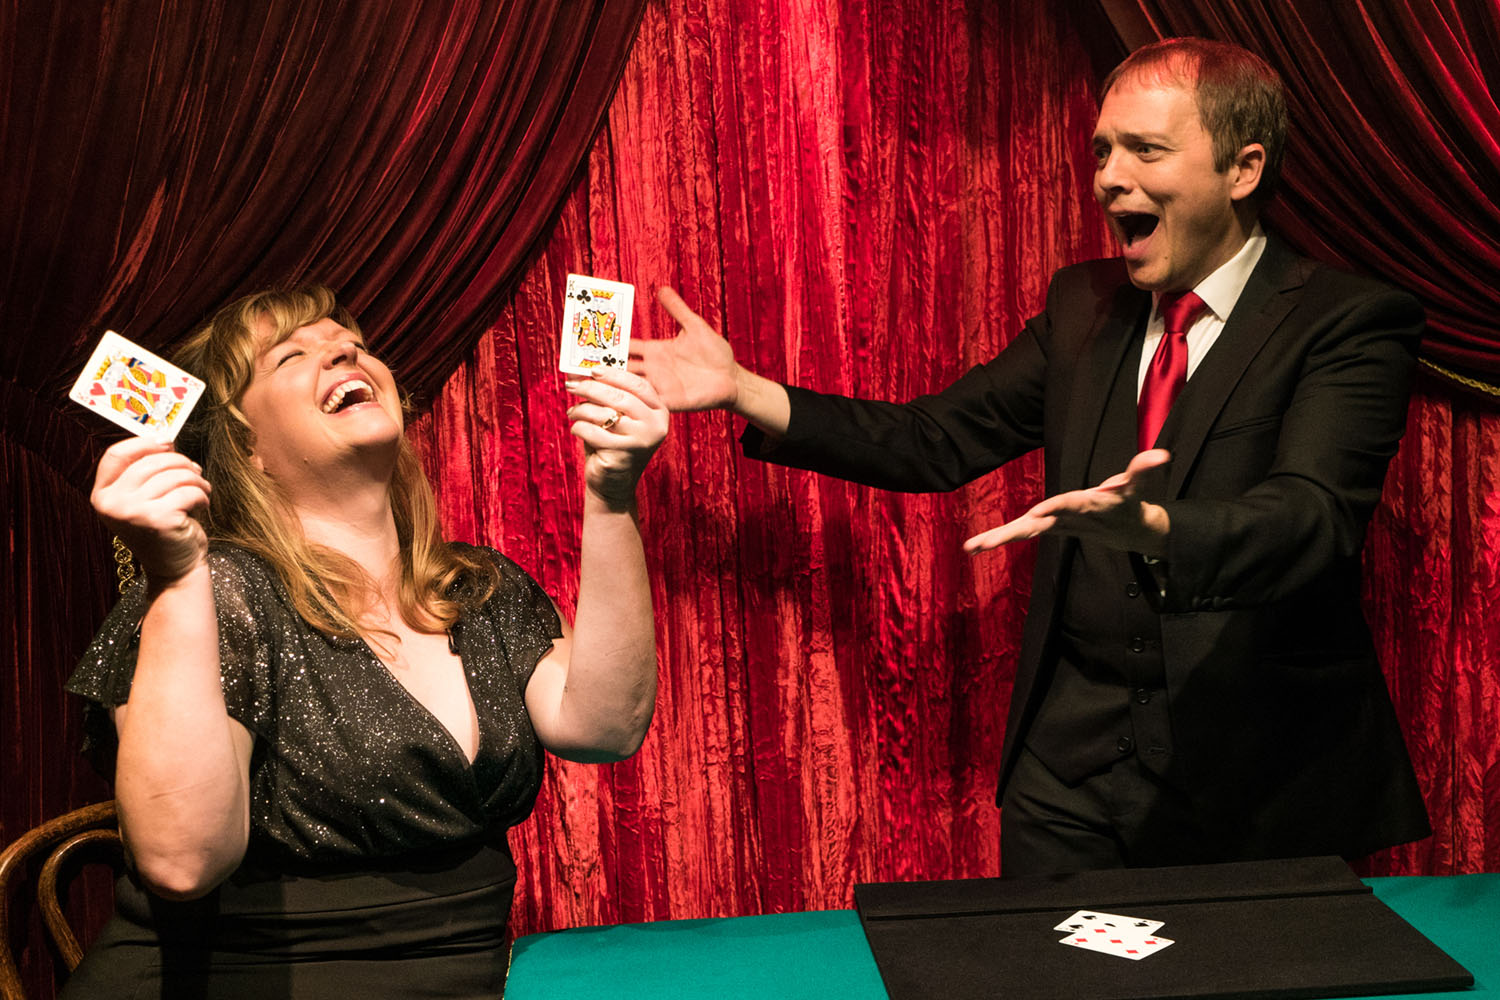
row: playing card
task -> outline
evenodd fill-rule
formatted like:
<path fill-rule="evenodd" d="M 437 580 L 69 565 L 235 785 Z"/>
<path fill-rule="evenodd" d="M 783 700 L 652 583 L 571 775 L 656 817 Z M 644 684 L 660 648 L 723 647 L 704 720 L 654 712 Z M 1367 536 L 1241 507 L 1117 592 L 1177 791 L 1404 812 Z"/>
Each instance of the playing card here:
<path fill-rule="evenodd" d="M 112 331 L 107 330 L 69 394 L 72 400 L 135 434 L 173 440 L 206 387 L 201 380 Z"/>
<path fill-rule="evenodd" d="M 563 372 L 586 375 L 601 367 L 625 368 L 633 310 L 634 285 L 575 274 L 568 274 L 567 280 L 559 367 Z"/>
<path fill-rule="evenodd" d="M 1137 961 L 1160 951 L 1174 943 L 1172 939 L 1150 934 L 1113 934 L 1101 936 L 1093 933 L 1065 936 L 1060 943 L 1073 947 Z"/>
<path fill-rule="evenodd" d="M 1136 934 L 1151 933 L 1163 927 L 1162 921 L 1124 915 L 1113 914 L 1087 910 L 1079 910 L 1053 929 L 1060 931 L 1100 934 L 1126 931 Z"/>

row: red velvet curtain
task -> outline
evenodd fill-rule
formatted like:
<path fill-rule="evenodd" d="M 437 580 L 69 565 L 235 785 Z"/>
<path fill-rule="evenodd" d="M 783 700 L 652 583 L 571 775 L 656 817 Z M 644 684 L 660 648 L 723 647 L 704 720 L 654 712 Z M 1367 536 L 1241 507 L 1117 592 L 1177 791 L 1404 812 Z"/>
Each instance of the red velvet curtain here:
<path fill-rule="evenodd" d="M 1039 305 L 1052 270 L 1109 250 L 1090 192 L 1094 73 L 1069 8 L 1046 0 L 993 5 L 676 1 L 650 4 L 602 136 L 550 242 L 493 329 L 413 433 L 433 466 L 446 518 L 456 534 L 495 542 L 569 605 L 576 583 L 578 480 L 556 360 L 563 278 L 570 269 L 634 282 L 641 291 L 636 333 L 663 336 L 674 328 L 648 293 L 667 282 L 726 333 L 745 363 L 777 379 L 892 399 L 942 385 L 995 352 Z M 859 880 L 992 875 L 998 870 L 997 760 L 1033 557 L 1025 546 L 976 561 L 960 554 L 962 538 L 1024 509 L 1040 492 L 1040 461 L 1024 460 L 952 496 L 900 496 L 739 459 L 735 423 L 721 414 L 681 415 L 643 487 L 643 516 L 657 604 L 662 688 L 654 727 L 640 755 L 610 768 L 554 763 L 535 816 L 512 836 L 522 874 L 516 929 L 848 906 Z"/>
<path fill-rule="evenodd" d="M 1047 276 L 1061 263 L 1112 252 L 1091 202 L 1086 144 L 1094 118 L 1101 13 L 1089 5 L 776 4 L 673 0 L 651 5 L 591 164 L 544 252 L 491 332 L 413 434 L 437 471 L 445 512 L 458 533 L 503 546 L 568 604 L 576 577 L 577 458 L 563 434 L 565 401 L 554 366 L 563 274 L 572 269 L 633 281 L 643 290 L 674 283 L 758 371 L 812 387 L 896 399 L 940 386 L 999 348 L 1040 304 Z M 515 914 L 517 932 L 580 924 L 846 906 L 858 880 L 984 876 L 998 870 L 994 776 L 1032 558 L 1025 546 L 976 561 L 959 554 L 960 539 L 1020 512 L 1040 491 L 1036 462 L 1026 460 L 946 497 L 892 495 L 740 459 L 734 422 L 720 415 L 682 415 L 644 487 L 643 510 L 661 634 L 662 688 L 657 719 L 641 755 L 609 768 L 554 764 L 535 816 L 512 836 L 524 876 Z M 1432 839 L 1373 858 L 1369 873 L 1437 873 L 1500 869 L 1496 649 L 1500 635 L 1485 613 L 1494 589 L 1500 470 L 1494 410 L 1433 383 L 1421 389 L 1369 543 L 1369 610 L 1438 833 Z M 643 295 L 639 334 L 670 334 L 668 318 Z"/>

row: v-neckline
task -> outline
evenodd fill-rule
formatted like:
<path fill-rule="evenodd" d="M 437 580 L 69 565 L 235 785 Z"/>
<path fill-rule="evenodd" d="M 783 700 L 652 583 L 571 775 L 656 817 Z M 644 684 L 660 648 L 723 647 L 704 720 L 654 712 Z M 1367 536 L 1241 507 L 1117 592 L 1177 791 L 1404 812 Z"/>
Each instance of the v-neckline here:
<path fill-rule="evenodd" d="M 419 711 L 429 720 L 433 727 L 445 737 L 455 754 L 464 764 L 466 771 L 472 773 L 483 750 L 485 741 L 484 727 L 479 717 L 478 708 L 469 675 L 468 662 L 463 653 L 461 639 L 454 655 L 459 658 L 460 670 L 469 704 L 474 713 L 476 739 L 474 755 L 471 759 L 460 741 L 444 722 L 403 684 L 388 664 L 378 656 L 365 638 L 359 635 L 358 640 L 367 655 L 379 668 L 392 685 Z"/>
<path fill-rule="evenodd" d="M 476 766 L 485 749 L 486 741 L 485 727 L 479 712 L 477 699 L 470 681 L 469 658 L 464 655 L 462 630 L 454 631 L 457 623 L 449 631 L 456 640 L 457 648 L 454 653 L 459 659 L 465 689 L 474 713 L 477 735 L 474 758 L 470 757 L 451 730 L 404 685 L 385 662 L 379 658 L 363 636 L 356 634 L 353 640 L 400 695 L 428 719 L 431 725 L 446 741 L 471 781 L 477 782 Z M 268 574 L 273 589 L 285 607 L 291 609 L 293 604 L 284 584 L 277 573 L 271 570 Z"/>

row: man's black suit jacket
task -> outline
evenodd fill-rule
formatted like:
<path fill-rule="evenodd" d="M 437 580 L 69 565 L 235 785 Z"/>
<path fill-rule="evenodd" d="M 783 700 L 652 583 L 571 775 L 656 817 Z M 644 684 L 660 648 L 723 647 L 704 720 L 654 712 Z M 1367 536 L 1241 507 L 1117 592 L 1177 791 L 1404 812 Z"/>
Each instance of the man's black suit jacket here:
<path fill-rule="evenodd" d="M 1423 313 L 1410 294 L 1301 258 L 1272 236 L 1225 327 L 1174 405 L 1158 441 L 1174 458 L 1146 491 L 1171 517 L 1167 557 L 1154 570 L 1131 556 L 1159 613 L 1174 748 L 1168 778 L 1191 792 L 1209 824 L 1222 832 L 1226 859 L 1337 853 L 1349 858 L 1429 834 L 1425 810 L 1361 609 L 1360 557 L 1364 536 L 1402 432 Z M 1044 448 L 1046 494 L 1082 488 L 1110 386 L 1122 365 L 1137 366 L 1151 295 L 1131 285 L 1121 260 L 1104 260 L 1068 267 L 1054 275 L 1044 308 L 999 355 L 941 392 L 901 404 L 854 400 L 790 388 L 792 418 L 786 436 L 771 441 L 752 429 L 745 436 L 746 454 L 895 491 L 949 491 L 1035 448 Z M 1002 791 L 1054 667 L 1053 642 L 1076 541 L 1045 536 L 1039 543 L 1033 588 L 1001 758 Z"/>

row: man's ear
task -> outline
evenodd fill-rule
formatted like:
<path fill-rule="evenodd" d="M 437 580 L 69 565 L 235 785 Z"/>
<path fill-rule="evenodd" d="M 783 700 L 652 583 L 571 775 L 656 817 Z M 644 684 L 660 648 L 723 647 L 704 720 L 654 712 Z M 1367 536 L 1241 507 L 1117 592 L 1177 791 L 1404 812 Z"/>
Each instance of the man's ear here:
<path fill-rule="evenodd" d="M 1229 169 L 1230 197 L 1232 201 L 1241 201 L 1250 196 L 1258 187 L 1261 180 L 1265 164 L 1265 150 L 1263 144 L 1253 143 L 1245 146 L 1239 151 Z"/>

